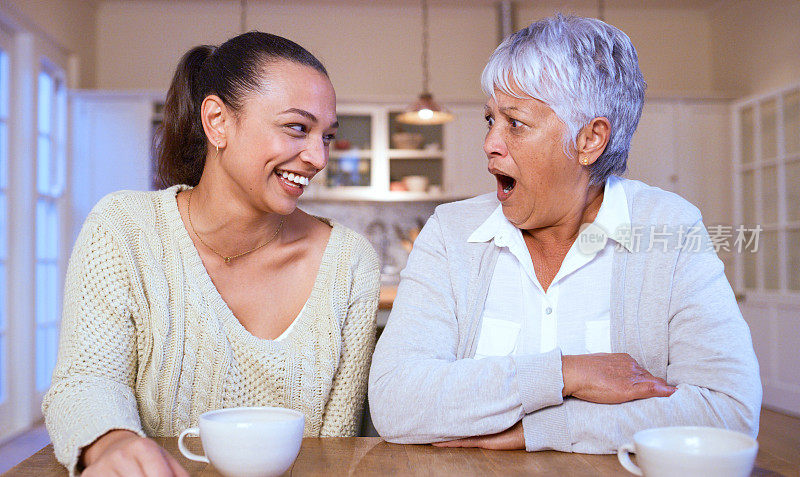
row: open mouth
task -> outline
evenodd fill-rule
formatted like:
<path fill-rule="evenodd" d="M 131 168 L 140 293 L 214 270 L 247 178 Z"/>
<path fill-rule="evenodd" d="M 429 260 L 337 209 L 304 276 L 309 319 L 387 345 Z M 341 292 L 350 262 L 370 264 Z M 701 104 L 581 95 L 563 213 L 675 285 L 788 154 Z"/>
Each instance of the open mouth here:
<path fill-rule="evenodd" d="M 509 176 L 499 173 L 494 173 L 495 176 L 502 191 L 506 194 L 510 193 L 516 185 L 516 180 Z"/>
<path fill-rule="evenodd" d="M 310 178 L 305 176 L 298 173 L 282 170 L 275 169 L 274 173 L 283 179 L 288 185 L 301 188 L 308 185 L 310 182 Z"/>

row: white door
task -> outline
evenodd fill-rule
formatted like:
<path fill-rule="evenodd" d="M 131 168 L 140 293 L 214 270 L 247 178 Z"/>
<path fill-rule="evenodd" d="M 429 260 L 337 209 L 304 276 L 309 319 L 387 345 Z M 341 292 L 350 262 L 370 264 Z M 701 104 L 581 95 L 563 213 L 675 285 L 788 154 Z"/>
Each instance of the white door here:
<path fill-rule="evenodd" d="M 73 175 L 72 182 L 74 209 L 73 214 L 73 240 L 77 235 L 84 220 L 94 205 L 104 196 L 117 190 L 150 190 L 153 174 L 150 161 L 152 128 L 154 115 L 152 98 L 134 94 L 96 93 L 84 92 L 72 94 L 73 130 Z"/>
<path fill-rule="evenodd" d="M 750 231 L 747 236 L 758 248 L 736 253 L 736 287 L 742 297 L 741 310 L 750 327 L 761 370 L 765 405 L 800 414 L 800 315 L 800 83 L 776 93 L 750 98 L 736 104 L 733 108 L 735 148 L 733 177 L 737 224 Z"/>
<path fill-rule="evenodd" d="M 675 167 L 676 155 L 676 144 L 675 140 L 677 119 L 677 115 L 674 105 L 669 103 L 656 101 L 646 101 L 637 129 L 632 138 L 628 161 L 628 168 L 625 177 L 642 181 L 649 185 L 676 192 L 677 178 Z"/>

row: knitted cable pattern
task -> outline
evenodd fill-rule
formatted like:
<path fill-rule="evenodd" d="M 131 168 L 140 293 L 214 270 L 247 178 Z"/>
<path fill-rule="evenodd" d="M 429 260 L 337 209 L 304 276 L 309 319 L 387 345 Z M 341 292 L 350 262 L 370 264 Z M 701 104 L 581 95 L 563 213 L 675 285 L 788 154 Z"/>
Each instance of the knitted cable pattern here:
<path fill-rule="evenodd" d="M 375 318 L 379 288 L 378 256 L 363 237 L 335 222 L 314 285 L 304 310 L 287 337 L 280 341 L 262 340 L 250 334 L 236 319 L 212 283 L 181 220 L 175 197 L 186 185 L 155 192 L 117 192 L 98 202 L 85 222 L 71 256 L 66 277 L 59 353 L 51 387 L 44 397 L 43 410 L 57 459 L 74 475 L 81 450 L 111 429 L 128 429 L 144 436 L 174 436 L 187 427 L 196 426 L 201 413 L 211 410 L 239 406 L 282 406 L 299 410 L 306 415 L 305 436 L 355 436 L 366 392 L 368 370 L 375 341 Z"/>

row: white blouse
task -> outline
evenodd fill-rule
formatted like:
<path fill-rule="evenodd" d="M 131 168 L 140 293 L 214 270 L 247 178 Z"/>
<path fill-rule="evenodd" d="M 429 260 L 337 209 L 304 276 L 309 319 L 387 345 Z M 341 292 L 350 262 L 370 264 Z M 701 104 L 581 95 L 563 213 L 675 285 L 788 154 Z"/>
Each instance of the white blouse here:
<path fill-rule="evenodd" d="M 595 221 L 582 231 L 568 252 L 546 293 L 536 277 L 530 255 L 521 232 L 506 219 L 500 206 L 468 237 L 470 242 L 492 242 L 501 249 L 485 302 L 475 358 L 480 359 L 489 356 L 544 353 L 558 347 L 566 354 L 610 352 L 610 295 L 612 275 L 612 258 L 616 247 L 630 247 L 630 241 L 623 238 L 625 229 L 630 230 L 630 218 L 624 189 L 616 177 L 612 176 L 606 181 L 603 200 Z"/>

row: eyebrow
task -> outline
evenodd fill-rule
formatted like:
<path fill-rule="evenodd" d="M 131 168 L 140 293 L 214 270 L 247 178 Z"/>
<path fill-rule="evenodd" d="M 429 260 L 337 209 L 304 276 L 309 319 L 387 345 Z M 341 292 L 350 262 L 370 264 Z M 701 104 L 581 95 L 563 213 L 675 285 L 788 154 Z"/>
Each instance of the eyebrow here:
<path fill-rule="evenodd" d="M 521 111 L 520 109 L 514 106 L 505 106 L 507 107 L 503 107 L 499 108 L 499 111 L 504 113 L 508 111 Z"/>
<path fill-rule="evenodd" d="M 297 108 L 290 108 L 278 114 L 287 114 L 291 113 L 298 114 L 316 123 L 319 122 L 315 115 L 308 111 Z M 338 119 L 331 124 L 330 128 L 339 128 L 339 124 Z"/>

